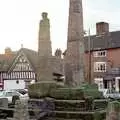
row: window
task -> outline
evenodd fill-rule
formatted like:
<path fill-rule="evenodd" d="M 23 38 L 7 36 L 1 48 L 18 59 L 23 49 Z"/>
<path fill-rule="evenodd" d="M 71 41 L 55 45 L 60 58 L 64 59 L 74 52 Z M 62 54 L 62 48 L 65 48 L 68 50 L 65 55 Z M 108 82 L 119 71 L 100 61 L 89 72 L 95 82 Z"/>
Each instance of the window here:
<path fill-rule="evenodd" d="M 6 95 L 4 96 L 8 97 L 12 96 L 12 92 L 6 92 Z"/>
<path fill-rule="evenodd" d="M 22 63 L 26 62 L 25 58 L 21 57 L 20 59 L 19 57 L 19 62 Z"/>
<path fill-rule="evenodd" d="M 24 71 L 33 70 L 29 67 L 31 66 L 27 63 L 17 63 L 13 71 Z"/>
<path fill-rule="evenodd" d="M 21 95 L 17 92 L 12 92 L 12 96 L 19 96 Z"/>
<path fill-rule="evenodd" d="M 94 78 L 95 82 L 98 86 L 98 90 L 101 91 L 104 89 L 103 80 L 103 78 L 95 78 L 95 80 Z"/>
<path fill-rule="evenodd" d="M 94 53 L 94 57 L 106 57 L 107 51 L 95 51 Z"/>
<path fill-rule="evenodd" d="M 94 65 L 94 72 L 106 72 L 106 62 L 95 62 Z"/>

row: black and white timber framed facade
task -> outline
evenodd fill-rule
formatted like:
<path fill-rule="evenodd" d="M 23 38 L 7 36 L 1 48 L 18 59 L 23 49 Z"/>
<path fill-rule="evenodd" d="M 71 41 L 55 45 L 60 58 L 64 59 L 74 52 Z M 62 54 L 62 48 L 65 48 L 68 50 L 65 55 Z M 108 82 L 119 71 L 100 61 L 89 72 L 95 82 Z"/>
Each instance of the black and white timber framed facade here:
<path fill-rule="evenodd" d="M 30 53 L 31 51 L 24 49 L 22 50 L 20 50 L 13 60 L 9 66 L 9 69 L 5 71 L 0 71 L 0 89 L 16 89 L 27 88 L 29 84 L 35 82 L 36 80 L 36 74 L 34 69 L 32 65 L 31 64 L 30 59 L 28 59 L 28 55 L 27 57 L 26 53 Z"/>

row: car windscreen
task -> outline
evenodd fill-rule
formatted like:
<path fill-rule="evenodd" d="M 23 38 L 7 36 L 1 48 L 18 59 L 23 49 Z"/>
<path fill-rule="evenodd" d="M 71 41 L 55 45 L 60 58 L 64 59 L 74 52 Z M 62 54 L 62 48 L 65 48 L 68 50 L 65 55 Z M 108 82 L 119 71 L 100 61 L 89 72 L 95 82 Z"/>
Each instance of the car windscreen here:
<path fill-rule="evenodd" d="M 4 93 L 2 92 L 4 91 L 0 91 L 0 96 L 3 96 Z"/>
<path fill-rule="evenodd" d="M 8 96 L 13 96 L 13 93 L 11 92 L 6 92 L 5 96 L 10 97 Z"/>
<path fill-rule="evenodd" d="M 17 91 L 23 95 L 27 93 L 27 91 L 20 89 L 22 90 L 15 90 Z"/>

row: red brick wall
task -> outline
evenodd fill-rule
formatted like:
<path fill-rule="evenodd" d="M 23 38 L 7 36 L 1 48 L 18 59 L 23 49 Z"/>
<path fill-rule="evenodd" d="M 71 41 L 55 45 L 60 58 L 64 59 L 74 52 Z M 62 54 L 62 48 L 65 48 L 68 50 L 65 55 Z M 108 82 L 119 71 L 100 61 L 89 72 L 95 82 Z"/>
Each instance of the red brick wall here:
<path fill-rule="evenodd" d="M 120 48 L 115 48 L 117 49 L 109 49 L 107 54 L 108 62 L 110 59 L 110 61 L 113 65 L 113 67 L 120 67 Z"/>
<path fill-rule="evenodd" d="M 105 73 L 95 73 L 94 70 L 94 62 L 100 61 L 99 62 L 101 61 L 102 63 L 103 61 L 107 62 L 107 70 L 108 70 L 112 67 L 120 67 L 120 48 L 115 48 L 117 49 L 111 49 L 107 50 L 107 56 L 104 58 L 105 57 L 101 58 L 103 57 L 99 58 L 99 57 L 94 58 L 93 53 L 91 53 L 91 79 L 94 80 L 94 77 L 97 76 L 103 76 L 101 75 Z M 89 65 L 89 58 L 88 53 L 85 53 L 85 78 L 86 82 L 88 79 Z"/>

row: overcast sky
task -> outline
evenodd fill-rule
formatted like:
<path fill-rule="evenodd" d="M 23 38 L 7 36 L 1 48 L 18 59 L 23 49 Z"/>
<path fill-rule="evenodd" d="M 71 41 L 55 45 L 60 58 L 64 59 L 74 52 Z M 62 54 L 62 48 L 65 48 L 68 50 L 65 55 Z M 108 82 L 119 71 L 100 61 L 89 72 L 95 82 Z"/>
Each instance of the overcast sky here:
<path fill-rule="evenodd" d="M 26 48 L 31 48 L 29 49 L 37 50 L 38 36 L 38 27 L 39 21 L 41 18 L 41 13 L 44 11 L 48 12 L 51 24 L 51 36 L 53 51 L 57 48 L 61 48 L 63 51 L 66 47 L 67 35 L 68 14 L 69 3 L 68 5 L 69 0 L 0 0 L 0 53 L 3 53 L 5 47 L 11 47 L 12 50 L 17 50 L 21 48 L 21 43 Z M 86 31 L 90 27 L 92 33 L 95 33 L 95 23 L 101 21 L 105 21 L 110 23 L 110 30 L 112 31 L 116 30 L 120 30 L 120 9 L 119 4 L 120 6 L 120 0 L 83 0 L 84 16 L 84 28 Z"/>

